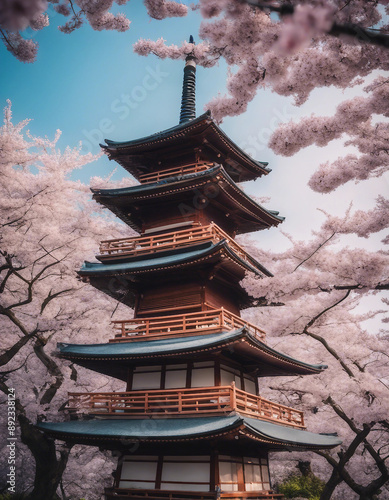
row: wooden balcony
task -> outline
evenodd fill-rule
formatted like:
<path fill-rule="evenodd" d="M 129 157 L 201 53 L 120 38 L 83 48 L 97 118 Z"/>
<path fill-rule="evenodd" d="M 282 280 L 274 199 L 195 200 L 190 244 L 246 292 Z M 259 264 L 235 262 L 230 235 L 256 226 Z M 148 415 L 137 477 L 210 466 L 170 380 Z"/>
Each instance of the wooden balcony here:
<path fill-rule="evenodd" d="M 183 247 L 210 241 L 214 243 L 226 239 L 230 248 L 243 260 L 249 263 L 253 263 L 253 260 L 246 251 L 216 224 L 212 223 L 206 226 L 197 226 L 187 229 L 168 233 L 128 238 L 105 240 L 101 241 L 99 251 L 97 258 L 103 262 L 107 260 L 122 259 L 128 257 L 140 256 L 157 252 L 172 250 Z"/>
<path fill-rule="evenodd" d="M 187 174 L 200 172 L 209 169 L 215 165 L 212 163 L 198 162 L 200 163 L 194 163 L 181 166 L 148 174 L 144 174 L 139 176 L 139 181 L 143 184 L 158 182 L 167 178 Z"/>
<path fill-rule="evenodd" d="M 251 417 L 297 428 L 305 428 L 303 412 L 294 409 L 268 400 L 241 390 L 237 389 L 234 383 L 230 386 L 222 386 L 182 389 L 154 390 L 108 393 L 69 393 L 68 410 L 80 414 L 89 414 L 131 418 L 142 418 L 148 416 L 155 418 L 202 416 L 224 415 L 234 412 Z"/>
<path fill-rule="evenodd" d="M 264 331 L 258 327 L 241 319 L 241 318 L 223 308 L 178 315 L 165 316 L 146 318 L 139 318 L 121 321 L 119 320 L 112 321 L 115 337 L 108 342 L 123 342 L 144 340 L 159 339 L 168 336 L 172 337 L 177 336 L 194 335 L 198 335 L 223 332 L 245 327 L 250 333 L 261 341 L 265 341 L 266 335 Z"/>
<path fill-rule="evenodd" d="M 151 500 L 216 500 L 220 499 L 227 500 L 279 500 L 285 497 L 281 494 L 277 494 L 270 490 L 264 491 L 259 491 L 224 492 L 220 493 L 212 492 L 199 492 L 177 491 L 152 490 L 140 489 L 125 489 L 107 488 L 105 491 L 106 500 L 127 499 L 138 500 L 142 500 L 146 499 Z"/>

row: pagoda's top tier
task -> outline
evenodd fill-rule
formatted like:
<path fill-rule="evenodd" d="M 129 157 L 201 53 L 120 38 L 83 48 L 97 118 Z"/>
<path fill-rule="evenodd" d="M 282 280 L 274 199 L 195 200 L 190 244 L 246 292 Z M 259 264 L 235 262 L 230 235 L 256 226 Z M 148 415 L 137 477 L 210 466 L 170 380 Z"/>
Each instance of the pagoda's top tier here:
<path fill-rule="evenodd" d="M 116 161 L 141 182 L 150 182 L 150 178 L 163 177 L 178 169 L 185 169 L 187 173 L 192 172 L 212 166 L 216 163 L 222 165 L 235 182 L 252 180 L 270 172 L 265 162 L 258 162 L 254 160 L 225 135 L 213 120 L 210 111 L 196 118 L 195 93 L 196 69 L 196 59 L 193 50 L 186 56 L 184 71 L 179 125 L 146 137 L 130 141 L 117 142 L 106 139 L 106 144 L 101 145 L 107 155 Z M 191 36 L 189 42 L 194 49 L 193 37 Z"/>
<path fill-rule="evenodd" d="M 216 124 L 209 111 L 204 114 L 192 120 L 184 122 L 174 127 L 140 139 L 122 142 L 117 142 L 106 139 L 106 144 L 101 145 L 110 159 L 114 159 L 137 179 L 141 181 L 143 176 L 186 165 L 195 165 L 201 163 L 221 164 L 235 182 L 248 181 L 267 174 L 271 171 L 267 166 L 266 162 L 255 161 L 233 142 Z"/>

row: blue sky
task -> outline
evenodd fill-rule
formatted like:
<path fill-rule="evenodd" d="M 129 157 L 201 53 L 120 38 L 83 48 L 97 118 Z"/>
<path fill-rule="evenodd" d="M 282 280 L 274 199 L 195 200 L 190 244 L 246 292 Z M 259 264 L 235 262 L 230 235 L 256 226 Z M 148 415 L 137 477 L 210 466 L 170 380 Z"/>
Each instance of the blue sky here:
<path fill-rule="evenodd" d="M 24 64 L 18 61 L 1 45 L 0 54 L 1 67 L 6 69 L 3 75 L 0 93 L 2 106 L 7 98 L 12 100 L 14 120 L 18 121 L 27 117 L 33 119 L 30 129 L 34 134 L 53 136 L 56 129 L 63 131 L 59 147 L 74 146 L 83 140 L 83 151 L 97 153 L 99 149 L 98 144 L 105 137 L 117 140 L 133 139 L 178 124 L 183 68 L 183 61 L 160 60 L 154 56 L 142 57 L 132 52 L 132 46 L 140 37 L 156 39 L 163 36 L 169 43 L 180 44 L 192 34 L 196 36 L 200 21 L 198 13 L 191 12 L 187 18 L 158 21 L 148 18 L 142 2 L 136 1 L 114 10 L 124 11 L 132 22 L 129 30 L 124 33 L 109 31 L 96 32 L 87 25 L 69 35 L 61 33 L 56 27 L 66 19 L 51 10 L 50 26 L 35 34 L 30 30 L 26 33 L 40 43 L 37 61 L 32 64 Z M 198 114 L 202 113 L 203 104 L 225 86 L 223 68 L 208 70 L 198 68 Z M 85 182 L 90 170 L 104 176 L 112 167 L 101 160 L 96 164 L 92 165 L 79 175 Z"/>
<path fill-rule="evenodd" d="M 133 1 L 115 10 L 124 12 L 132 22 L 129 30 L 124 33 L 109 31 L 95 32 L 87 25 L 69 35 L 62 34 L 56 27 L 64 22 L 63 17 L 51 11 L 51 26 L 36 33 L 30 32 L 39 43 L 38 59 L 34 64 L 22 64 L 0 46 L 0 61 L 3 72 L 0 93 L 2 108 L 7 98 L 12 100 L 14 122 L 29 118 L 34 119 L 28 127 L 33 134 L 53 138 L 57 128 L 63 132 L 58 147 L 77 146 L 82 140 L 84 152 L 99 152 L 98 142 L 105 138 L 116 140 L 130 140 L 168 128 L 178 123 L 184 62 L 180 61 L 160 60 L 154 56 L 142 57 L 133 53 L 132 46 L 140 37 L 155 39 L 162 37 L 169 43 L 180 44 L 192 34 L 196 40 L 201 19 L 198 11 L 192 12 L 185 18 L 157 21 L 148 18 L 143 2 Z M 266 177 L 243 185 L 249 195 L 272 197 L 268 208 L 278 210 L 286 219 L 282 226 L 283 230 L 300 238 L 308 237 L 312 228 L 317 229 L 324 218 L 315 208 L 321 208 L 340 216 L 354 199 L 358 208 L 372 208 L 378 192 L 388 193 L 387 183 L 381 179 L 357 185 L 351 183 L 328 195 L 320 195 L 312 192 L 307 186 L 310 175 L 322 161 L 331 161 L 346 153 L 342 141 L 337 141 L 325 148 L 310 147 L 291 158 L 276 157 L 266 146 L 270 133 L 278 123 L 309 114 L 326 115 L 333 112 L 337 104 L 346 98 L 363 93 L 360 86 L 343 92 L 330 88 L 315 90 L 308 101 L 300 108 L 294 107 L 292 100 L 273 94 L 269 89 L 259 91 L 245 114 L 224 120 L 222 129 L 239 145 L 259 160 L 268 161 L 273 171 Z M 197 68 L 197 113 L 202 114 L 206 103 L 216 94 L 225 94 L 226 67 L 223 63 L 210 69 Z M 73 175 L 88 184 L 91 176 L 107 176 L 116 166 L 103 157 Z M 282 247 L 287 242 L 278 228 L 256 235 L 264 248 Z M 127 175 L 119 166 L 116 177 Z M 364 240 L 357 243 L 366 245 Z"/>

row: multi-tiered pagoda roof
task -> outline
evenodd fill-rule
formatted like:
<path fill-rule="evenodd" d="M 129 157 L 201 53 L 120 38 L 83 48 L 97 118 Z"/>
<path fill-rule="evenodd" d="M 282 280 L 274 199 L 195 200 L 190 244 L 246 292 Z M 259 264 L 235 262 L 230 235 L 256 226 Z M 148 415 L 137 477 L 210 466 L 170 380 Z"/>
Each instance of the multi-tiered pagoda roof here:
<path fill-rule="evenodd" d="M 113 321 L 114 337 L 101 344 L 58 344 L 58 356 L 90 370 L 127 382 L 123 392 L 70 393 L 67 408 L 72 418 L 67 422 L 39 424 L 39 428 L 53 438 L 108 449 L 120 455 L 113 488 L 106 489 L 106 499 L 203 500 L 274 500 L 282 497 L 271 489 L 268 466 L 268 452 L 272 450 L 308 450 L 329 449 L 341 444 L 336 435 L 311 433 L 306 430 L 303 412 L 260 396 L 260 380 L 272 376 L 318 376 L 327 366 L 298 360 L 267 345 L 265 330 L 240 318 L 240 310 L 261 303 L 263 298 L 250 296 L 240 282 L 250 272 L 258 279 L 272 277 L 271 273 L 234 240 L 235 235 L 275 227 L 284 220 L 277 212 L 265 209 L 244 193 L 238 182 L 253 180 L 270 172 L 266 163 L 253 160 L 226 136 L 208 113 L 195 118 L 195 59 L 190 53 L 186 59 L 180 125 L 135 141 L 117 142 L 106 140 L 104 151 L 135 177 L 141 185 L 118 189 L 94 189 L 94 198 L 141 235 L 133 237 L 101 241 L 96 263 L 85 262 L 78 273 L 81 279 L 134 309 L 134 318 Z"/>

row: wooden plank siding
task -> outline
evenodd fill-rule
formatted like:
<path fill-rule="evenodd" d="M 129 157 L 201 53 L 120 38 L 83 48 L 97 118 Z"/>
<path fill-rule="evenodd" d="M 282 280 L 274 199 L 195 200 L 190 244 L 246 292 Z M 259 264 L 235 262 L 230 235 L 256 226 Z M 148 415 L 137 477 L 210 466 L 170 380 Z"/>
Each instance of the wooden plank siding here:
<path fill-rule="evenodd" d="M 261 341 L 265 341 L 266 337 L 266 333 L 260 328 L 243 320 L 234 314 L 223 308 L 185 314 L 153 317 L 149 318 L 138 318 L 127 320 L 118 320 L 112 321 L 115 337 L 108 342 L 123 342 L 155 339 L 159 338 L 179 336 L 218 333 L 225 331 L 231 331 L 244 327 L 253 335 Z"/>
<path fill-rule="evenodd" d="M 238 389 L 233 382 L 230 386 L 220 386 L 184 389 L 152 390 L 142 390 L 126 392 L 106 393 L 70 393 L 67 408 L 70 412 L 121 417 L 131 418 L 137 418 L 149 416 L 164 418 L 171 416 L 179 416 L 183 417 L 227 414 L 234 411 L 252 417 L 298 428 L 305 428 L 303 412 L 265 399 Z"/>

